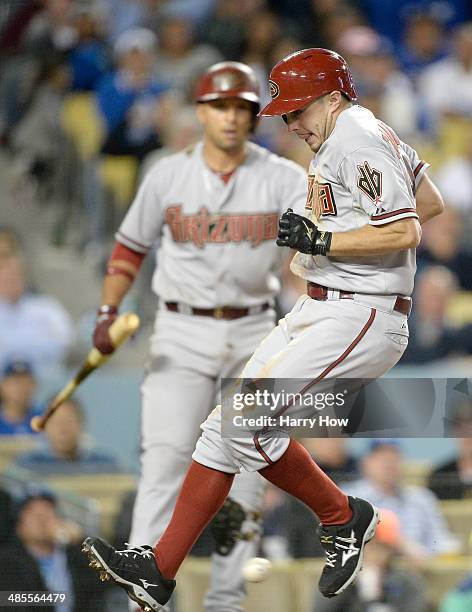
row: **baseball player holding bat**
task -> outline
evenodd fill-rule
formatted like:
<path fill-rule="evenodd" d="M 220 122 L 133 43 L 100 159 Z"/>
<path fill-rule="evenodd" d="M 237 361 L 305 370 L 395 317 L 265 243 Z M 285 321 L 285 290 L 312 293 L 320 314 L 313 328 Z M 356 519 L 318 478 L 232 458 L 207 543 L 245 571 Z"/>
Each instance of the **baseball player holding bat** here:
<path fill-rule="evenodd" d="M 158 161 L 147 175 L 117 233 L 115 247 L 109 261 L 93 343 L 102 353 L 111 351 L 109 331 L 122 300 L 131 285 L 148 250 L 160 239 L 153 289 L 160 299 L 142 391 L 142 445 L 141 470 L 129 543 L 158 540 L 169 521 L 202 424 L 214 406 L 219 394 L 220 378 L 237 377 L 257 345 L 274 326 L 273 300 L 280 287 L 278 276 L 284 256 L 275 243 L 280 215 L 288 204 L 301 213 L 306 202 L 306 173 L 301 167 L 247 141 L 256 126 L 259 107 L 259 85 L 252 69 L 238 62 L 222 62 L 211 67 L 198 82 L 195 107 L 203 129 L 203 140 L 186 150 Z M 213 557 L 211 582 L 204 606 L 208 612 L 238 612 L 245 593 L 240 566 L 255 553 L 264 480 L 257 474 L 245 472 L 236 479 L 229 499 L 215 525 L 217 552 Z"/>
<path fill-rule="evenodd" d="M 282 117 L 291 133 L 304 140 L 315 155 L 309 170 L 307 203 L 304 216 L 289 210 L 280 218 L 277 245 L 298 250 L 292 263 L 292 271 L 307 281 L 307 292 L 257 349 L 242 373 L 242 379 L 279 378 L 300 378 L 312 381 L 305 389 L 338 377 L 363 379 L 380 377 L 398 362 L 408 342 L 408 321 L 415 270 L 415 250 L 421 238 L 421 224 L 442 211 L 442 198 L 425 173 L 427 164 L 386 125 L 376 119 L 370 111 L 356 104 L 356 90 L 346 61 L 335 52 L 324 49 L 308 49 L 288 55 L 273 68 L 270 75 L 271 101 L 259 114 Z M 83 547 L 96 564 L 147 610 L 158 610 L 169 598 L 175 585 L 174 577 L 199 534 L 223 503 L 240 468 L 257 473 L 305 503 L 320 519 L 319 541 L 326 552 L 326 563 L 319 582 L 320 591 L 329 598 L 340 593 L 352 583 L 361 567 L 365 544 L 374 536 L 379 512 L 364 499 L 347 497 L 319 468 L 304 448 L 288 436 L 276 436 L 269 427 L 247 438 L 221 438 L 221 409 L 217 406 L 204 423 L 170 523 L 154 548 L 141 545 L 123 554 L 97 538 L 87 538 Z M 299 406 L 287 404 L 281 412 L 296 416 Z"/>

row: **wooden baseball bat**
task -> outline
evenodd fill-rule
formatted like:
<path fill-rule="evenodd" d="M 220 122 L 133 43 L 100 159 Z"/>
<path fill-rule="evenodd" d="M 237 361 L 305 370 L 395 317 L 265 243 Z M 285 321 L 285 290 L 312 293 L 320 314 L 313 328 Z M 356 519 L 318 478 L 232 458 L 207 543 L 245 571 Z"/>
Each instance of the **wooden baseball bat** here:
<path fill-rule="evenodd" d="M 43 430 L 47 422 L 61 404 L 65 402 L 72 394 L 81 382 L 87 377 L 96 369 L 106 362 L 113 354 L 107 355 L 103 354 L 95 347 L 90 350 L 85 361 L 77 373 L 57 394 L 49 404 L 42 415 L 34 416 L 31 420 L 30 425 L 34 431 L 39 431 Z M 139 326 L 140 322 L 139 317 L 133 313 L 125 313 L 117 318 L 115 322 L 109 327 L 109 334 L 113 345 L 116 349 L 129 339 L 129 337 L 135 333 Z"/>

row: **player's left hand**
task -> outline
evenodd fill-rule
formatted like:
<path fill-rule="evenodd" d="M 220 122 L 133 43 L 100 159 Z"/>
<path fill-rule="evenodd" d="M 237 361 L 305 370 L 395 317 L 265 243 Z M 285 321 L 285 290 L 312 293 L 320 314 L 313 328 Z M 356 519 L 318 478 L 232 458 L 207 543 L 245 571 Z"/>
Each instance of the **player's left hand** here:
<path fill-rule="evenodd" d="M 276 243 L 279 246 L 287 247 L 298 250 L 300 252 L 313 255 L 326 255 L 330 248 L 332 232 L 320 232 L 317 226 L 309 219 L 295 213 L 290 208 L 280 217 L 278 236 Z"/>

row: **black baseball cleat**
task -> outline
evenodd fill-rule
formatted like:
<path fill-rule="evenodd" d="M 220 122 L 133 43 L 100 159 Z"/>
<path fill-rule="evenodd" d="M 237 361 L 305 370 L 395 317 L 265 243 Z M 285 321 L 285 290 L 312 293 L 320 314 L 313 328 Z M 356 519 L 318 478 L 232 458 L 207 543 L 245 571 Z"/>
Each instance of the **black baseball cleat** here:
<path fill-rule="evenodd" d="M 325 551 L 327 559 L 319 583 L 319 589 L 325 597 L 333 597 L 344 591 L 355 579 L 361 569 L 365 545 L 373 538 L 379 519 L 379 512 L 373 505 L 362 499 L 348 496 L 349 502 L 353 515 L 349 522 L 341 525 L 326 526 L 320 525 L 319 529 L 320 543 Z"/>
<path fill-rule="evenodd" d="M 126 550 L 118 551 L 101 539 L 94 537 L 89 537 L 83 542 L 82 551 L 89 557 L 90 567 L 98 570 L 102 581 L 110 579 L 118 585 L 125 589 L 130 599 L 138 603 L 144 612 L 150 612 L 162 610 L 162 606 L 168 602 L 176 585 L 175 580 L 168 580 L 163 577 L 158 569 L 152 547 L 148 546 L 129 546 Z"/>

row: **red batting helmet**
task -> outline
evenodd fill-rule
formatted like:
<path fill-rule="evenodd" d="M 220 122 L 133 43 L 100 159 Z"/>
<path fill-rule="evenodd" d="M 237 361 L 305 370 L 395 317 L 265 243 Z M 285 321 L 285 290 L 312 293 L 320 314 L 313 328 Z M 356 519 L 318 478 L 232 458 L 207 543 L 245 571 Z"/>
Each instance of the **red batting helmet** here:
<path fill-rule="evenodd" d="M 258 116 L 265 116 L 284 115 L 293 111 L 303 108 L 316 99 L 332 91 L 339 91 L 343 93 L 351 100 L 356 101 L 357 95 L 351 73 L 346 62 L 340 55 L 333 51 L 321 48 L 312 48 L 295 52 L 287 56 L 275 65 L 270 74 L 269 83 L 272 101 L 261 110 Z"/>
<path fill-rule="evenodd" d="M 240 62 L 230 61 L 225 61 L 212 65 L 202 76 L 197 85 L 195 99 L 196 102 L 206 102 L 214 100 L 230 98 L 238 98 L 246 100 L 253 103 L 257 108 L 256 113 L 260 107 L 259 86 L 257 78 L 253 70 L 248 66 Z"/>

